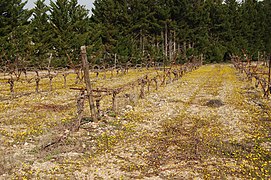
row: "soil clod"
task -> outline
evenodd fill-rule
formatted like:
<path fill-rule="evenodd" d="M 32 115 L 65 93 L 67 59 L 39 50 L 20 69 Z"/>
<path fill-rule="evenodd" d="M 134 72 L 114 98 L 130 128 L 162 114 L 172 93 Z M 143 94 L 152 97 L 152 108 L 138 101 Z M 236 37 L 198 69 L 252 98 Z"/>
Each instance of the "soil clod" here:
<path fill-rule="evenodd" d="M 213 100 L 209 100 L 206 104 L 206 106 L 216 108 L 223 106 L 224 104 L 221 100 L 217 99 L 211 99 Z"/>

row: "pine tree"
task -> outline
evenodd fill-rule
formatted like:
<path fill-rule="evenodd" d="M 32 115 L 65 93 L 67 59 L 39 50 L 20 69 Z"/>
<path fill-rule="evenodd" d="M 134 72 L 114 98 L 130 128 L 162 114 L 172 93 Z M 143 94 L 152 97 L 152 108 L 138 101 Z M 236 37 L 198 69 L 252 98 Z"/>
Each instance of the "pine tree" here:
<path fill-rule="evenodd" d="M 34 48 L 33 53 L 33 64 L 44 66 L 49 63 L 46 61 L 49 57 L 49 52 L 52 51 L 52 42 L 51 44 L 52 38 L 52 29 L 50 28 L 48 12 L 49 11 L 49 7 L 44 4 L 45 0 L 37 0 L 35 8 L 33 10 L 33 18 L 30 25 L 31 31 L 31 35 Z"/>
<path fill-rule="evenodd" d="M 31 13 L 30 11 L 24 9 L 26 2 L 22 3 L 22 0 L 12 0 L 8 1 L 2 0 L 0 2 L 0 50 L 2 62 L 3 64 L 16 62 L 17 65 L 25 63 L 28 60 L 30 52 L 30 45 L 31 41 L 29 38 L 29 30 L 28 26 Z"/>
<path fill-rule="evenodd" d="M 270 44 L 270 33 L 270 19 L 270 5 L 269 1 L 258 2 L 254 0 L 246 0 L 241 3 L 236 0 L 170 0 L 132 0 L 128 1 L 122 0 L 96 0 L 93 17 L 93 21 L 101 28 L 100 35 L 101 42 L 107 51 L 124 55 L 132 55 L 136 54 L 142 57 L 150 54 L 160 60 L 159 56 L 164 56 L 166 60 L 173 60 L 175 55 L 182 54 L 181 59 L 186 60 L 189 55 L 198 55 L 203 53 L 210 62 L 219 62 L 228 54 L 241 54 L 242 49 L 246 49 L 252 55 L 261 50 L 267 49 L 266 45 Z"/>
<path fill-rule="evenodd" d="M 100 35 L 102 41 L 105 46 L 105 50 L 109 53 L 115 53 L 118 51 L 118 47 L 120 44 L 118 43 L 119 39 L 124 38 L 127 31 L 127 27 L 129 26 L 130 21 L 127 13 L 128 9 L 126 0 L 97 0 L 94 2 L 95 8 L 93 11 L 92 21 L 101 28 L 103 29 L 103 30 Z"/>
<path fill-rule="evenodd" d="M 55 61 L 56 65 L 64 66 L 68 64 L 72 66 L 79 61 L 78 57 L 80 53 L 80 46 L 87 44 L 88 38 L 89 23 L 88 16 L 88 12 L 85 7 L 78 4 L 77 0 L 58 0 L 55 2 L 51 1 L 50 6 L 50 12 L 49 21 L 51 25 L 53 37 L 52 41 L 54 50 L 55 50 L 54 56 L 57 57 L 57 61 Z"/>
<path fill-rule="evenodd" d="M 271 1 L 269 0 L 265 0 L 261 3 L 263 4 L 263 9 L 261 11 L 263 12 L 262 17 L 263 32 L 263 36 L 264 50 L 271 54 L 271 22 Z"/>
<path fill-rule="evenodd" d="M 256 26 L 256 18 L 257 14 L 256 3 L 258 3 L 254 0 L 247 0 L 243 2 L 239 10 L 240 10 L 241 15 L 240 28 L 240 33 L 241 39 L 239 40 L 241 43 L 239 45 L 240 48 L 245 49 L 250 53 L 248 54 L 253 54 L 254 52 L 254 44 L 252 44 L 254 40 L 254 33 L 257 27 Z"/>

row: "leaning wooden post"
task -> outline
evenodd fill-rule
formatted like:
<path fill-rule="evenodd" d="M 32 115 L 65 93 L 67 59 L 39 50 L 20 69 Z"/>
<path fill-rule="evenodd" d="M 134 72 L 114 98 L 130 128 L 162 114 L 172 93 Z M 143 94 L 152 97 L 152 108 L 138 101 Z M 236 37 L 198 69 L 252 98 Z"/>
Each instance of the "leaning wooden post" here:
<path fill-rule="evenodd" d="M 97 115 L 94 104 L 94 100 L 92 92 L 92 89 L 90 81 L 89 72 L 89 65 L 87 59 L 86 51 L 86 47 L 85 46 L 81 46 L 81 50 L 82 62 L 84 73 L 84 78 L 86 86 L 87 91 L 87 95 L 90 107 L 91 115 L 92 118 L 94 122 L 97 122 Z"/>

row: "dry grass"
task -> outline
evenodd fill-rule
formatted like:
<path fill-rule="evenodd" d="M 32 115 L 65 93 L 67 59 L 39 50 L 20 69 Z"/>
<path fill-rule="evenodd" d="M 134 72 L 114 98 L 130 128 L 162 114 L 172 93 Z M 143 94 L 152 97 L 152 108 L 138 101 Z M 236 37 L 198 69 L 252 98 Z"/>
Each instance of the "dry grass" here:
<path fill-rule="evenodd" d="M 34 87 L 21 85 L 16 87 L 17 98 L 12 99 L 8 98 L 8 87 L 4 86 L 2 91 L 4 100 L 0 102 L 0 142 L 2 146 L 0 150 L 1 159 L 0 168 L 0 178 L 30 179 L 35 178 L 46 179 L 50 178 L 63 179 L 186 179 L 254 179 L 269 179 L 271 174 L 270 129 L 270 102 L 261 98 L 259 91 L 251 87 L 250 83 L 243 80 L 230 65 L 208 65 L 185 75 L 182 79 L 164 87 L 160 87 L 158 91 L 152 89 L 145 99 L 139 99 L 135 96 L 140 92 L 136 89 L 128 94 L 135 94 L 133 101 L 124 97 L 125 93 L 119 96 L 119 110 L 117 114 L 107 111 L 98 123 L 89 122 L 88 118 L 84 118 L 84 123 L 78 132 L 71 132 L 68 138 L 48 148 L 42 147 L 60 137 L 76 120 L 75 100 L 77 92 L 63 88 L 62 79 L 54 81 L 54 91 L 48 91 L 48 86 L 44 83 L 42 87 L 44 91 L 38 94 L 33 93 Z M 157 74 L 151 70 L 139 71 L 135 70 L 125 75 L 119 75 L 110 79 L 103 79 L 103 75 L 92 83 L 96 86 L 117 87 L 132 81 L 145 74 Z M 111 99 L 107 98 L 103 100 L 103 109 L 109 109 Z M 71 76 L 68 80 L 68 87 L 75 86 L 74 82 L 75 78 Z M 31 92 L 29 96 L 20 96 L 21 92 Z M 89 114 L 87 109 L 85 115 Z"/>

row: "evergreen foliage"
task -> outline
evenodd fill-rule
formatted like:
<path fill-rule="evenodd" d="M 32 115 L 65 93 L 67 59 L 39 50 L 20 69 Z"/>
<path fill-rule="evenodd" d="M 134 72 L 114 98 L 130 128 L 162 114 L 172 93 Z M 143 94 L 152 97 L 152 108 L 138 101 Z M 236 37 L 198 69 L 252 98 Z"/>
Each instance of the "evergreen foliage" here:
<path fill-rule="evenodd" d="M 29 57 L 30 45 L 29 30 L 28 26 L 30 22 L 28 20 L 32 12 L 24 9 L 25 3 L 20 0 L 9 0 L 11 1 L 0 0 L 0 52 L 1 64 L 3 65 L 11 63 L 17 63 L 23 64 Z"/>
<path fill-rule="evenodd" d="M 130 61 L 135 64 L 142 62 L 146 63 L 150 60 L 160 62 L 184 62 L 189 61 L 189 56 L 203 54 L 207 62 L 220 62 L 230 54 L 241 55 L 244 51 L 252 57 L 257 58 L 259 52 L 271 53 L 271 0 L 258 1 L 254 0 L 245 0 L 241 2 L 234 0 L 119 0 L 95 0 L 91 17 L 85 7 L 78 4 L 78 0 L 60 0 L 52 1 L 47 7 L 44 0 L 37 0 L 35 8 L 27 11 L 24 7 L 26 3 L 19 0 L 0 0 L 0 59 L 2 65 L 17 61 L 21 63 L 36 66 L 45 66 L 49 65 L 60 66 L 72 66 L 79 63 L 80 45 L 87 45 L 94 63 L 112 63 L 116 53 L 120 63 Z"/>

